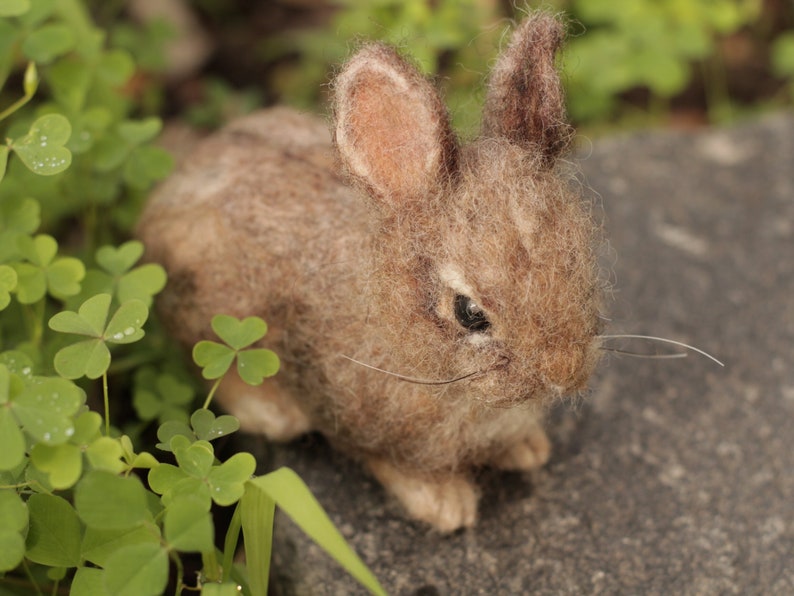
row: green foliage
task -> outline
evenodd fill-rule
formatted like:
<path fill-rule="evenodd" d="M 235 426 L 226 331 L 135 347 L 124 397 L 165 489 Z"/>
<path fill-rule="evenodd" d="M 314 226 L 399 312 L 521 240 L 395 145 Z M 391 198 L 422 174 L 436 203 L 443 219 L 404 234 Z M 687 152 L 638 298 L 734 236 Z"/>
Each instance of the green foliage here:
<path fill-rule="evenodd" d="M 218 315 L 212 319 L 212 328 L 225 343 L 223 344 L 212 341 L 201 341 L 194 347 L 193 357 L 197 364 L 202 367 L 202 375 L 207 379 L 219 379 L 227 373 L 233 362 L 237 359 L 237 372 L 246 383 L 253 385 L 260 385 L 265 378 L 271 376 L 277 372 L 279 365 L 278 356 L 268 349 L 251 349 L 250 346 L 264 337 L 267 331 L 267 326 L 260 318 L 249 317 L 241 321 L 227 315 Z"/>
<path fill-rule="evenodd" d="M 300 478 L 290 469 L 282 468 L 272 473 L 252 480 L 246 484 L 245 494 L 241 502 L 243 522 L 242 528 L 246 538 L 246 544 L 252 543 L 247 552 L 255 564 L 249 567 L 251 588 L 254 593 L 267 593 L 267 571 L 270 554 L 270 543 L 273 509 L 277 505 L 320 546 L 337 560 L 349 573 L 374 594 L 386 594 L 376 579 L 362 563 L 324 513 L 320 505 Z M 261 532 L 263 522 L 269 524 L 266 532 Z"/>
<path fill-rule="evenodd" d="M 479 88 L 506 24 L 497 22 L 501 16 L 496 3 L 482 0 L 440 0 L 434 3 L 423 0 L 381 0 L 363 3 L 352 0 L 339 0 L 332 3 L 338 8 L 330 23 L 318 30 L 290 31 L 263 41 L 263 56 L 272 59 L 297 53 L 299 62 L 276 69 L 272 83 L 284 100 L 302 108 L 318 104 L 322 84 L 333 67 L 346 58 L 350 51 L 351 39 L 382 40 L 404 48 L 424 72 L 439 75 L 457 127 L 468 133 L 474 132 L 479 123 L 479 104 L 472 100 L 472 91 Z"/>
<path fill-rule="evenodd" d="M 55 356 L 54 365 L 57 372 L 66 379 L 76 379 L 86 375 L 89 379 L 96 379 L 106 373 L 111 359 L 110 350 L 107 344 L 126 344 L 135 342 L 142 338 L 144 334 L 142 327 L 148 317 L 148 309 L 140 300 L 132 299 L 125 302 L 117 309 L 111 319 L 107 321 L 112 297 L 108 294 L 98 294 L 82 304 L 77 313 L 70 311 L 63 311 L 50 318 L 49 327 L 56 331 L 84 336 L 88 338 L 61 349 Z"/>
<path fill-rule="evenodd" d="M 238 506 L 251 485 L 256 463 L 251 453 L 218 454 L 212 441 L 239 430 L 239 420 L 207 410 L 215 390 L 234 363 L 242 379 L 256 385 L 279 370 L 275 353 L 252 346 L 266 334 L 265 321 L 219 316 L 211 322 L 222 342 L 204 342 L 195 350 L 207 377 L 215 381 L 203 408 L 194 411 L 197 392 L 182 364 L 177 366 L 165 336 L 148 318 L 153 298 L 166 284 L 166 273 L 158 264 L 141 264 L 143 244 L 126 239 L 138 205 L 153 183 L 167 174 L 172 159 L 153 144 L 162 127 L 159 118 L 144 115 L 126 86 L 137 69 L 131 55 L 147 54 L 134 46 L 150 35 L 119 27 L 113 31 L 129 45 L 122 49 L 109 45 L 107 32 L 95 26 L 79 0 L 0 0 L 0 150 L 0 593 L 69 593 L 77 596 L 162 594 L 170 580 L 178 594 L 193 590 L 208 594 L 256 594 L 245 579 L 247 573 L 233 562 L 242 526 L 246 526 L 246 551 L 270 527 L 257 511 L 242 512 Z M 200 552 L 203 568 L 195 587 L 185 585 L 182 556 Z M 318 506 L 296 513 L 308 529 L 331 525 Z M 234 521 L 227 529 L 214 527 L 212 512 L 217 507 L 235 507 Z M 157 423 L 158 455 L 140 448 L 144 428 Z M 358 559 L 339 541 L 332 552 L 348 567 Z M 139 420 L 118 419 L 129 399 Z M 296 501 L 304 488 L 287 489 L 279 502 Z M 223 551 L 215 549 L 215 531 L 225 532 Z M 380 590 L 374 578 L 367 579 L 371 591 Z"/>
<path fill-rule="evenodd" d="M 776 40 L 772 48 L 772 64 L 774 72 L 779 77 L 788 81 L 788 93 L 791 98 L 794 98 L 794 30 L 788 30 L 780 35 Z"/>
<path fill-rule="evenodd" d="M 704 87 L 710 119 L 717 120 L 730 115 L 731 100 L 726 83 L 726 67 L 722 55 L 725 40 L 744 29 L 753 28 L 754 37 L 763 36 L 763 0 L 625 0 L 555 0 L 531 3 L 530 8 L 558 9 L 569 22 L 569 39 L 560 59 L 572 119 L 579 125 L 591 127 L 625 120 L 638 112 L 627 100 L 626 93 L 638 91 L 647 98 L 650 118 L 662 116 L 669 110 L 670 102 L 697 82 Z M 275 65 L 271 82 L 280 99 L 303 108 L 317 106 L 321 101 L 318 91 L 336 65 L 347 57 L 358 40 L 380 39 L 399 46 L 425 71 L 438 76 L 457 126 L 467 135 L 477 130 L 483 81 L 506 38 L 508 19 L 522 20 L 524 8 L 483 0 L 429 2 L 425 0 L 361 2 L 335 0 L 333 16 L 319 27 L 294 30 L 263 40 L 262 57 Z M 772 57 L 779 77 L 792 80 L 790 32 L 777 39 Z"/>
<path fill-rule="evenodd" d="M 67 169 L 71 163 L 72 154 L 65 146 L 71 135 L 71 125 L 66 118 L 58 114 L 49 114 L 39 118 L 33 122 L 27 134 L 8 143 L 8 149 L 14 152 L 30 170 L 39 175 L 52 175 L 60 173 Z"/>
<path fill-rule="evenodd" d="M 571 11 L 586 29 L 585 34 L 572 39 L 566 49 L 564 59 L 569 90 L 569 107 L 573 118 L 580 121 L 604 120 L 615 115 L 620 94 L 633 88 L 644 87 L 655 97 L 665 100 L 683 91 L 692 78 L 692 65 L 715 56 L 718 39 L 753 21 L 759 14 L 761 6 L 757 0 L 676 0 L 668 2 L 656 2 L 652 0 L 634 0 L 618 3 L 605 0 L 571 0 Z"/>

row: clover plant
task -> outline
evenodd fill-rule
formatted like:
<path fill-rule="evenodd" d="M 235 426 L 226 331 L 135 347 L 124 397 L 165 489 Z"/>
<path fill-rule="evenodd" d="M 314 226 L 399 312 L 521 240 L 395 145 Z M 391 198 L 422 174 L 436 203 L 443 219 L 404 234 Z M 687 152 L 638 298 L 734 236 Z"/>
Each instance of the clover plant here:
<path fill-rule="evenodd" d="M 0 0 L 0 594 L 149 595 L 194 591 L 217 596 L 266 593 L 273 511 L 278 504 L 375 594 L 384 591 L 344 541 L 299 478 L 286 469 L 257 477 L 255 457 L 248 453 L 221 453 L 213 442 L 240 429 L 238 419 L 209 410 L 216 388 L 233 366 L 243 380 L 255 385 L 277 372 L 279 361 L 274 352 L 251 346 L 265 335 L 267 327 L 262 319 L 219 316 L 211 321 L 220 341 L 201 342 L 195 349 L 196 361 L 212 384 L 198 409 L 199 390 L 150 314 L 153 299 L 166 285 L 166 273 L 159 265 L 141 262 L 145 247 L 128 236 L 136 211 L 152 185 L 171 170 L 171 157 L 154 143 L 163 126 L 158 116 L 146 113 L 132 79 L 140 72 L 132 55 L 146 55 L 148 64 L 157 64 L 153 48 L 137 49 L 133 24 L 115 27 L 112 35 L 95 25 L 81 0 Z M 216 528 L 211 512 L 218 507 L 234 507 L 231 525 Z M 191 552 L 201 556 L 200 574 L 187 576 L 182 559 Z M 246 549 L 247 569 L 234 562 L 238 547 Z M 142 438 L 156 432 L 158 443 L 146 443 Z"/>

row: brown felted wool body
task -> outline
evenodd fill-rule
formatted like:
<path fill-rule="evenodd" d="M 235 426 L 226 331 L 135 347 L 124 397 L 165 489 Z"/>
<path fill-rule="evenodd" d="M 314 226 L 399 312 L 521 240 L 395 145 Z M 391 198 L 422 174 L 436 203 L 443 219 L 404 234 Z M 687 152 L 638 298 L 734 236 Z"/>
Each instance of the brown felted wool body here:
<path fill-rule="evenodd" d="M 482 137 L 460 148 L 438 93 L 416 70 L 385 45 L 368 45 L 353 57 L 336 78 L 334 146 L 322 121 L 280 107 L 237 120 L 199 146 L 152 198 L 138 229 L 150 257 L 166 266 L 170 281 L 158 307 L 175 336 L 187 346 L 212 335 L 209 322 L 216 313 L 263 316 L 271 328 L 263 343 L 281 355 L 282 372 L 254 388 L 233 377 L 224 381 L 218 396 L 221 405 L 239 417 L 245 429 L 283 440 L 313 429 L 322 432 L 335 446 L 362 460 L 414 515 L 445 531 L 474 523 L 478 492 L 467 477 L 474 466 L 488 465 L 527 470 L 546 462 L 549 445 L 539 425 L 546 403 L 583 387 L 597 359 L 601 287 L 595 261 L 596 230 L 589 209 L 563 174 L 558 159 L 570 141 L 553 55 L 563 36 L 558 20 L 537 13 L 519 27 L 491 76 Z"/>

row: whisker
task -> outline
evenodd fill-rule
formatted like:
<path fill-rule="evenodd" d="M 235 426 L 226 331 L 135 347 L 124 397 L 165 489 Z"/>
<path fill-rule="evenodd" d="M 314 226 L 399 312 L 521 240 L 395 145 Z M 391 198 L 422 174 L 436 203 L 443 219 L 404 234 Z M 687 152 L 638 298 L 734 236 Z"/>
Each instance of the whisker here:
<path fill-rule="evenodd" d="M 663 354 L 647 354 L 618 349 L 619 348 L 613 348 L 601 346 L 599 349 L 609 352 L 627 356 L 649 359 L 674 359 L 685 358 L 689 355 L 685 353 Z"/>
<path fill-rule="evenodd" d="M 354 363 L 369 369 L 392 376 L 400 380 L 411 383 L 425 385 L 444 385 L 458 382 L 482 373 L 484 371 L 476 371 L 456 378 L 445 380 L 435 380 L 423 379 L 400 374 L 390 371 L 365 363 L 343 354 L 340 354 L 340 356 Z"/>
<path fill-rule="evenodd" d="M 724 368 L 725 364 L 710 354 L 700 349 L 685 343 L 670 339 L 653 336 L 640 335 L 634 334 L 616 334 L 614 335 L 600 335 L 599 338 L 608 340 L 609 339 L 642 339 L 675 345 L 698 353 L 713 361 L 720 366 Z"/>

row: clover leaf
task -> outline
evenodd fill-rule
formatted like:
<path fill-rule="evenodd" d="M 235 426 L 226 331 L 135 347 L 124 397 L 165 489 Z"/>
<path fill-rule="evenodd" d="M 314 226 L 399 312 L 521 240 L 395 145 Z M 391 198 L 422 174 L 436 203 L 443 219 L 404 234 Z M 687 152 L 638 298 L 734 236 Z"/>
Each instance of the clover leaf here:
<path fill-rule="evenodd" d="M 71 134 L 71 125 L 65 117 L 59 114 L 48 114 L 37 119 L 31 126 L 27 134 L 12 141 L 9 146 L 29 169 L 38 175 L 52 175 L 62 172 L 70 166 L 72 158 L 71 152 L 64 146 L 68 141 Z"/>
<path fill-rule="evenodd" d="M 10 17 L 22 15 L 30 9 L 30 0 L 6 0 L 0 4 L 0 17 Z"/>
<path fill-rule="evenodd" d="M 80 478 L 82 471 L 82 454 L 79 447 L 68 443 L 52 446 L 42 443 L 37 443 L 32 447 L 30 455 L 32 464 L 41 471 L 47 473 L 50 484 L 55 489 L 62 490 L 72 487 Z"/>
<path fill-rule="evenodd" d="M 184 408 L 194 399 L 195 392 L 190 385 L 167 373 L 158 374 L 152 367 L 140 369 L 135 377 L 135 389 L 133 395 L 133 405 L 140 419 L 146 421 L 158 419 L 161 424 L 170 420 L 179 420 L 186 423 L 188 418 Z"/>
<path fill-rule="evenodd" d="M 137 341 L 144 336 L 143 325 L 148 317 L 148 309 L 144 303 L 138 300 L 131 300 L 121 305 L 106 324 L 110 308 L 111 298 L 110 294 L 100 294 L 85 301 L 76 313 L 72 311 L 65 311 L 58 313 L 49 320 L 49 327 L 56 331 L 85 336 L 89 338 L 66 347 L 56 353 L 54 363 L 56 371 L 67 379 L 74 379 L 86 376 L 90 379 L 96 379 L 106 372 L 110 364 L 110 351 L 107 344 L 125 344 Z"/>
<path fill-rule="evenodd" d="M 119 439 L 104 436 L 100 436 L 84 448 L 87 459 L 93 469 L 107 471 L 116 474 L 123 472 L 127 467 L 121 459 L 123 455 L 123 449 Z"/>
<path fill-rule="evenodd" d="M 185 446 L 175 448 L 174 453 L 180 469 L 190 476 L 197 478 L 205 478 L 209 472 L 214 462 L 214 451 L 211 444 L 205 441 L 198 441 Z"/>
<path fill-rule="evenodd" d="M 55 445 L 36 443 L 31 450 L 31 462 L 37 470 L 45 474 L 53 489 L 68 489 L 75 485 L 82 475 L 85 461 L 91 469 L 117 474 L 136 468 L 151 468 L 159 464 L 150 454 L 145 452 L 136 455 L 130 438 L 125 435 L 115 439 L 101 434 L 102 417 L 94 411 L 85 411 L 75 418 L 73 433 L 66 443 Z"/>
<path fill-rule="evenodd" d="M 222 506 L 231 505 L 243 495 L 245 482 L 250 479 L 256 468 L 256 459 L 250 453 L 238 453 L 219 465 L 214 464 L 214 455 L 211 444 L 202 440 L 188 445 L 182 440 L 172 441 L 172 447 L 179 465 L 161 464 L 149 471 L 148 483 L 153 491 L 162 495 L 163 503 L 168 507 L 175 501 L 188 498 L 200 501 L 209 510 L 211 500 Z"/>
<path fill-rule="evenodd" d="M 124 142 L 132 146 L 137 146 L 152 140 L 159 134 L 162 129 L 162 121 L 156 117 L 150 117 L 138 121 L 132 120 L 128 120 L 120 122 L 117 127 L 117 132 Z"/>
<path fill-rule="evenodd" d="M 17 245 L 21 256 L 30 262 L 14 264 L 14 268 L 17 275 L 17 285 L 16 289 L 18 300 L 23 304 L 32 304 L 42 299 L 47 292 L 60 299 L 77 294 L 80 290 L 80 283 L 85 275 L 85 267 L 79 259 L 68 257 L 56 258 L 58 247 L 57 241 L 50 236 L 41 234 L 35 237 L 18 236 Z"/>
<path fill-rule="evenodd" d="M 10 150 L 8 146 L 2 145 L 4 146 L 0 146 L 0 182 L 4 178 L 7 167 L 8 159 L 9 154 Z"/>
<path fill-rule="evenodd" d="M 242 452 L 234 455 L 219 466 L 214 466 L 209 473 L 207 480 L 210 486 L 210 493 L 214 502 L 222 506 L 231 505 L 240 499 L 244 492 L 244 484 L 253 476 L 256 466 L 256 460 L 250 453 Z"/>
<path fill-rule="evenodd" d="M 23 42 L 22 47 L 23 52 L 29 59 L 39 63 L 49 63 L 55 58 L 72 50 L 76 43 L 76 38 L 71 28 L 63 23 L 52 23 L 43 26 L 30 33 Z"/>
<path fill-rule="evenodd" d="M 9 304 L 11 299 L 10 292 L 16 288 L 18 279 L 16 271 L 11 267 L 7 265 L 0 265 L 0 310 L 5 309 Z"/>
<path fill-rule="evenodd" d="M 5 490 L 0 492 L 0 574 L 13 569 L 24 559 L 25 547 L 24 535 L 27 529 L 29 521 L 28 509 L 23 501 L 15 491 Z"/>
<path fill-rule="evenodd" d="M 134 149 L 130 154 L 124 166 L 123 175 L 125 182 L 132 187 L 138 189 L 145 189 L 155 182 L 163 179 L 169 174 L 173 166 L 173 157 L 164 148 L 153 146 L 142 146 Z"/>
<path fill-rule="evenodd" d="M 59 378 L 48 378 L 42 381 L 28 385 L 22 392 L 11 400 L 11 409 L 25 431 L 36 440 L 47 445 L 57 445 L 65 442 L 75 433 L 72 417 L 85 402 L 85 394 L 81 389 L 69 381 Z"/>
<path fill-rule="evenodd" d="M 55 489 L 69 489 L 81 478 L 84 466 L 83 454 L 92 469 L 108 471 L 117 475 L 129 467 L 122 461 L 123 449 L 120 439 L 102 436 L 99 431 L 102 419 L 96 412 L 86 411 L 74 421 L 74 433 L 66 443 L 52 446 L 41 443 L 35 444 L 31 450 L 31 463 L 40 471 L 46 474 L 50 484 Z"/>
<path fill-rule="evenodd" d="M 206 408 L 201 408 L 193 413 L 190 418 L 190 426 L 181 420 L 169 420 L 160 425 L 157 432 L 158 441 L 157 448 L 167 451 L 174 451 L 197 441 L 207 442 L 235 432 L 241 427 L 238 419 L 229 415 L 222 415 L 218 417 L 210 410 Z"/>
<path fill-rule="evenodd" d="M 25 459 L 25 439 L 18 422 L 11 412 L 10 408 L 0 406 L 0 471 L 11 470 L 18 466 Z"/>
<path fill-rule="evenodd" d="M 17 195 L 4 197 L 0 205 L 0 262 L 7 262 L 11 260 L 21 258 L 18 247 L 19 237 L 29 235 L 36 231 L 40 224 L 40 207 L 38 202 L 29 198 L 24 198 Z"/>
<path fill-rule="evenodd" d="M 75 506 L 78 515 L 87 526 L 102 530 L 119 530 L 131 528 L 144 521 L 149 514 L 146 500 L 145 487 L 135 475 L 124 477 L 104 470 L 94 470 L 85 475 L 76 487 L 74 496 Z"/>
<path fill-rule="evenodd" d="M 175 437 L 185 437 L 190 442 L 195 441 L 196 437 L 194 433 L 186 422 L 179 420 L 169 420 L 159 426 L 157 432 L 157 437 L 160 442 L 155 446 L 159 449 L 166 451 L 172 451 L 171 445 L 172 441 Z"/>
<path fill-rule="evenodd" d="M 26 557 L 36 563 L 56 567 L 76 567 L 80 561 L 80 545 L 82 530 L 79 518 L 71 504 L 62 497 L 50 494 L 34 494 L 27 501 L 29 520 Z"/>
<path fill-rule="evenodd" d="M 178 506 L 170 507 L 166 510 L 164 518 L 164 530 L 165 538 L 170 547 L 185 552 L 207 552 L 213 550 L 214 528 L 210 512 L 205 509 L 202 503 L 192 499 L 186 499 L 179 502 Z"/>
<path fill-rule="evenodd" d="M 225 375 L 236 358 L 238 375 L 247 383 L 253 385 L 261 384 L 264 378 L 274 375 L 280 366 L 278 356 L 270 350 L 262 348 L 253 350 L 248 347 L 263 338 L 267 331 L 266 323 L 259 317 L 248 317 L 242 320 L 226 315 L 216 315 L 212 320 L 211 324 L 214 331 L 225 343 L 204 340 L 197 343 L 193 351 L 193 359 L 202 369 L 202 375 L 207 379 L 218 379 Z"/>
<path fill-rule="evenodd" d="M 239 420 L 233 416 L 227 415 L 216 416 L 211 410 L 202 408 L 196 411 L 192 414 L 190 419 L 191 425 L 198 439 L 208 441 L 230 434 L 239 430 L 240 426 Z"/>
<path fill-rule="evenodd" d="M 122 450 L 122 456 L 128 468 L 139 468 L 150 469 L 159 465 L 158 460 L 148 452 L 135 453 L 131 439 L 126 435 L 122 435 L 119 440 Z"/>
<path fill-rule="evenodd" d="M 164 288 L 167 277 L 164 269 L 158 264 L 150 263 L 142 265 L 133 269 L 134 264 L 142 257 L 144 249 L 142 242 L 131 240 L 118 247 L 104 246 L 97 250 L 95 257 L 101 270 L 92 270 L 87 273 L 83 291 L 90 296 L 99 293 L 109 293 L 114 295 L 120 304 L 132 299 L 142 300 L 147 306 L 151 305 L 152 297 Z"/>
<path fill-rule="evenodd" d="M 112 275 L 119 276 L 127 272 L 142 256 L 144 251 L 143 243 L 133 240 L 125 243 L 117 248 L 112 246 L 104 246 L 98 249 L 95 256 L 98 264 L 106 271 Z"/>

